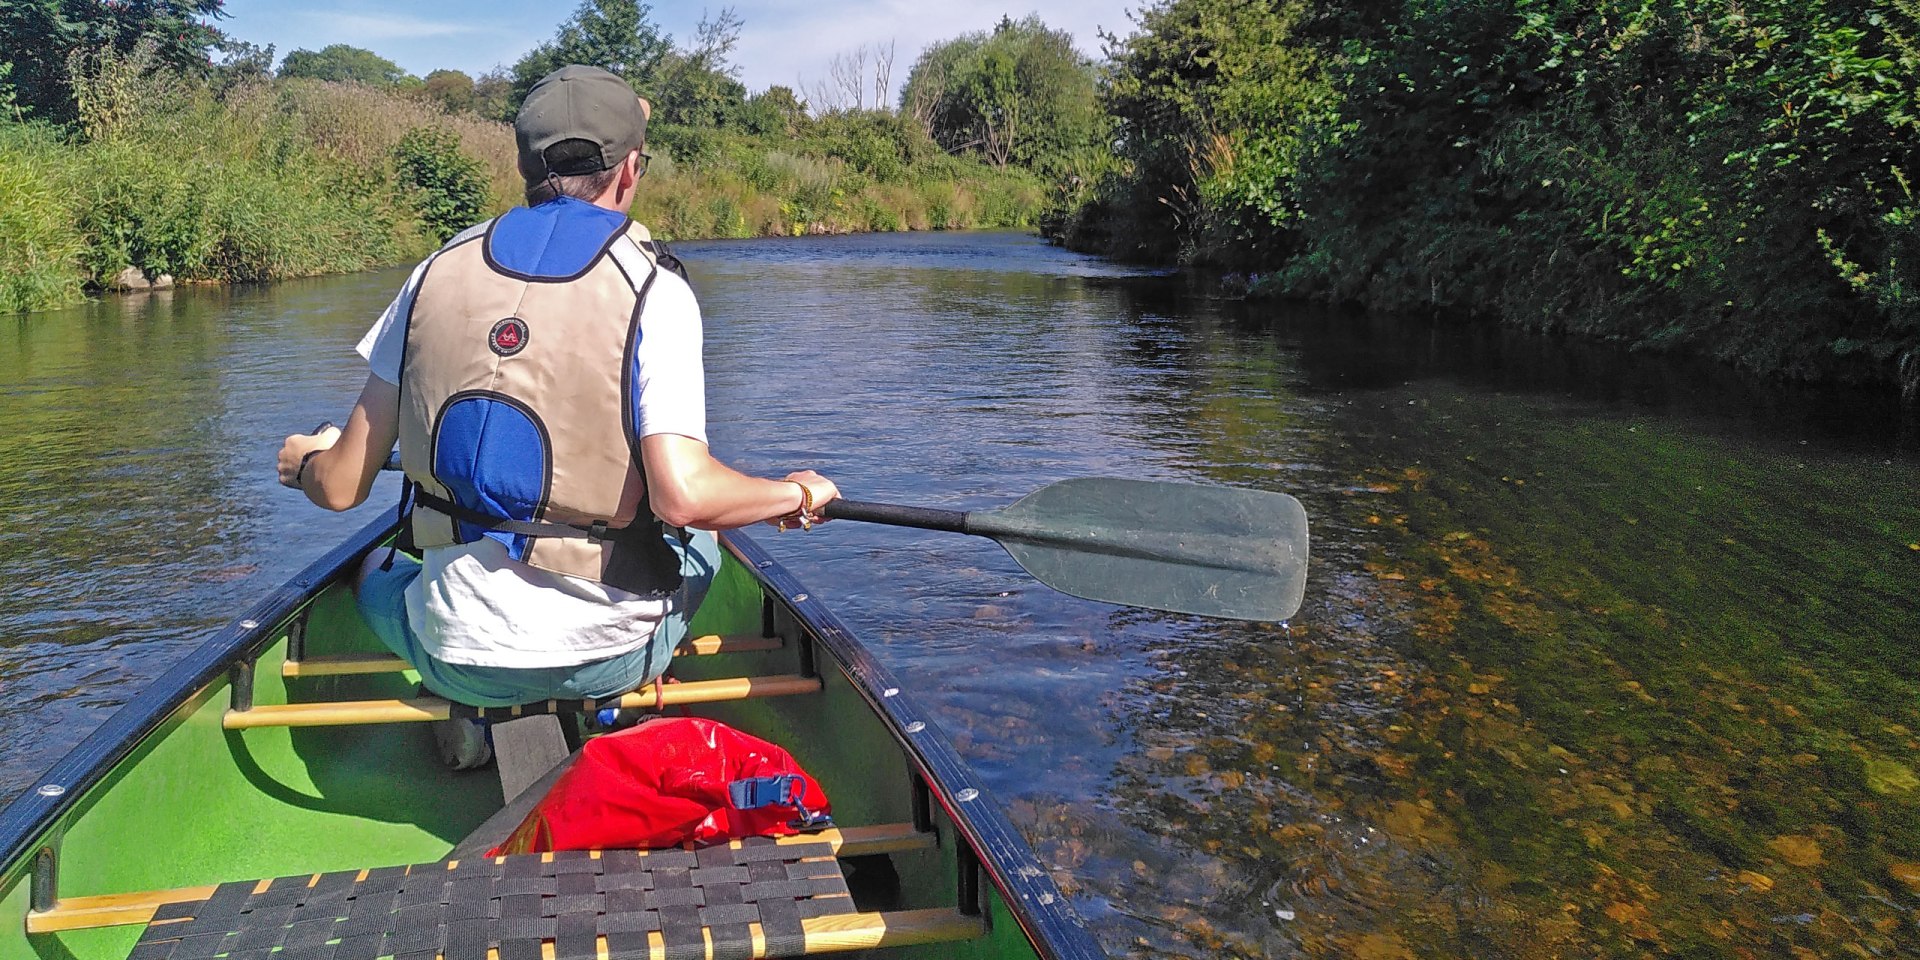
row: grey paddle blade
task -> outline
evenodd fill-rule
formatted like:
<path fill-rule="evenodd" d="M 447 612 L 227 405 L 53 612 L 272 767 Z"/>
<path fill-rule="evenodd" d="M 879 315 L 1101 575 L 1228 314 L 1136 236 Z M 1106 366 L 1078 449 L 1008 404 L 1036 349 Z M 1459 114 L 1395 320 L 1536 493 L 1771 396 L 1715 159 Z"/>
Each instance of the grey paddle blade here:
<path fill-rule="evenodd" d="M 1290 495 L 1254 490 L 1111 478 L 1082 478 L 1056 482 L 999 511 L 974 511 L 967 516 L 968 531 L 994 538 L 1031 575 L 1054 589 L 1082 598 L 1182 613 L 1256 621 L 1281 621 L 1291 617 L 1302 603 L 1308 557 L 1308 520 L 1300 503 Z"/>

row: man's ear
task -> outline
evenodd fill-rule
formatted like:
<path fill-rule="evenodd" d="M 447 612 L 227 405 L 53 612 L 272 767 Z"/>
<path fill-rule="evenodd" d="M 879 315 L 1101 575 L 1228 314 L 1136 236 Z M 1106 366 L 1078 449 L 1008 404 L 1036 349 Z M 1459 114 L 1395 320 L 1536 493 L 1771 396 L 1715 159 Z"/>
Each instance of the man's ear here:
<path fill-rule="evenodd" d="M 640 152 L 636 149 L 628 154 L 622 162 L 616 186 L 618 191 L 617 196 L 630 196 L 637 188 L 637 184 L 640 178 Z"/>

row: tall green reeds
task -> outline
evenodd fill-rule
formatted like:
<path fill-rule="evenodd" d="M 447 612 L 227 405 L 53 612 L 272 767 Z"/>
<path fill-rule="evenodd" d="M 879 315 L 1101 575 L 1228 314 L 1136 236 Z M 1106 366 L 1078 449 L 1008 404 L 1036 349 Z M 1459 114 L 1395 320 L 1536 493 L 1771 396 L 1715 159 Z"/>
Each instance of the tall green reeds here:
<path fill-rule="evenodd" d="M 848 160 L 759 148 L 744 158 L 722 156 L 702 165 L 654 161 L 631 214 L 665 239 L 798 235 L 933 229 L 1022 228 L 1032 226 L 1046 198 L 1038 179 L 1017 169 L 999 170 L 962 160 L 932 176 L 907 174 L 886 181 Z"/>
<path fill-rule="evenodd" d="M 178 281 L 249 282 L 366 269 L 427 252 L 438 240 L 440 226 L 422 221 L 435 212 L 417 184 L 402 185 L 394 148 L 413 131 L 433 130 L 433 141 L 468 155 L 484 179 L 495 185 L 512 174 L 512 134 L 501 124 L 442 115 L 439 110 L 391 93 L 347 85 L 257 82 L 220 93 L 151 70 L 142 47 L 128 54 L 91 53 L 70 62 L 80 116 L 73 130 L 0 123 L 0 311 L 33 310 L 75 301 L 88 288 L 107 288 L 130 267 L 150 278 L 167 274 Z M 492 208 L 516 195 L 494 186 Z"/>
<path fill-rule="evenodd" d="M 366 269 L 425 255 L 452 230 L 521 201 L 511 128 L 385 89 L 307 80 L 256 81 L 220 89 L 155 70 L 144 47 L 128 53 L 85 52 L 70 61 L 79 117 L 71 128 L 28 126 L 0 118 L 0 313 L 42 309 L 76 301 L 89 289 L 108 289 L 130 268 L 150 278 L 167 275 L 180 282 L 253 282 Z M 1033 175 L 950 157 L 907 136 L 897 118 L 877 113 L 840 124 L 811 139 L 763 138 L 727 130 L 663 127 L 655 132 L 652 165 L 631 213 L 664 239 L 769 236 L 892 230 L 1030 226 L 1047 198 Z"/>
<path fill-rule="evenodd" d="M 0 312 L 16 312 L 74 300 L 82 294 L 83 278 L 80 265 L 85 246 L 73 225 L 73 205 L 57 142 L 43 129 L 0 126 Z"/>

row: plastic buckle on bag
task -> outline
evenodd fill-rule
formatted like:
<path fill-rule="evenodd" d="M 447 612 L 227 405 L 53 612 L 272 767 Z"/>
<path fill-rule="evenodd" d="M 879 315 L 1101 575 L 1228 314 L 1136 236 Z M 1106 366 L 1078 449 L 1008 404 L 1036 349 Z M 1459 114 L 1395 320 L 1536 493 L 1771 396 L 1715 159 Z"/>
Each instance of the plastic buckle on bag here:
<path fill-rule="evenodd" d="M 733 781 L 728 784 L 730 802 L 735 809 L 748 810 L 769 806 L 788 806 L 796 810 L 797 816 L 788 822 L 789 827 L 798 831 L 813 831 L 831 827 L 833 822 L 829 814 L 811 812 L 805 805 L 806 781 L 795 773 L 765 777 L 747 778 Z"/>
<path fill-rule="evenodd" d="M 608 523 L 603 520 L 595 520 L 587 528 L 589 542 L 600 543 L 605 541 L 609 530 Z"/>
<path fill-rule="evenodd" d="M 728 786 L 732 806 L 739 810 L 750 810 L 772 805 L 791 806 L 795 804 L 794 793 L 796 785 L 804 792 L 803 782 L 795 775 L 788 774 L 763 777 L 747 778 L 731 781 Z"/>

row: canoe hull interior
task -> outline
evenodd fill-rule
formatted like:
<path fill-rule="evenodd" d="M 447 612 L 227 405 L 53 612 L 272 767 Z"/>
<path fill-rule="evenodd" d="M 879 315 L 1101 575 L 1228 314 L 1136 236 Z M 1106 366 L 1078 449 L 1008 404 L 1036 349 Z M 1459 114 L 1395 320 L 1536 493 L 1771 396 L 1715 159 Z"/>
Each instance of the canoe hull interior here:
<path fill-rule="evenodd" d="M 141 933 L 140 923 L 27 933 L 37 856 L 52 850 L 55 880 L 48 886 L 64 904 L 102 896 L 438 860 L 504 802 L 495 771 L 450 772 L 434 758 L 428 726 L 418 723 L 228 729 L 222 722 L 235 697 L 235 666 L 254 656 L 250 689 L 254 706 L 412 697 L 418 680 L 409 672 L 283 677 L 290 646 L 305 658 L 384 651 L 355 611 L 342 576 L 386 532 L 375 527 L 304 574 L 314 584 L 270 617 L 229 629 L 253 634 L 208 681 L 182 689 L 175 670 L 122 711 L 147 713 L 138 736 L 114 721 L 48 775 L 71 785 L 61 797 L 45 798 L 34 789 L 0 813 L 0 839 L 9 858 L 0 870 L 0 959 L 121 960 Z M 961 902 L 962 861 L 986 860 L 977 898 L 986 918 L 984 934 L 958 941 L 889 948 L 885 953 L 916 957 L 1093 957 L 1101 954 L 1025 846 L 986 797 L 971 798 L 969 776 L 933 725 L 914 727 L 913 702 L 833 618 L 745 538 L 736 537 L 711 594 L 695 620 L 694 635 L 781 635 L 786 641 L 776 650 L 679 657 L 674 672 L 685 680 L 818 672 L 819 693 L 700 705 L 690 709 L 784 746 L 826 787 L 842 827 L 915 823 L 932 828 L 934 842 L 887 855 L 900 882 L 885 884 L 861 910 L 951 909 Z M 74 764 L 89 754 L 117 758 L 85 769 Z M 128 743 L 94 742 L 115 735 Z"/>

